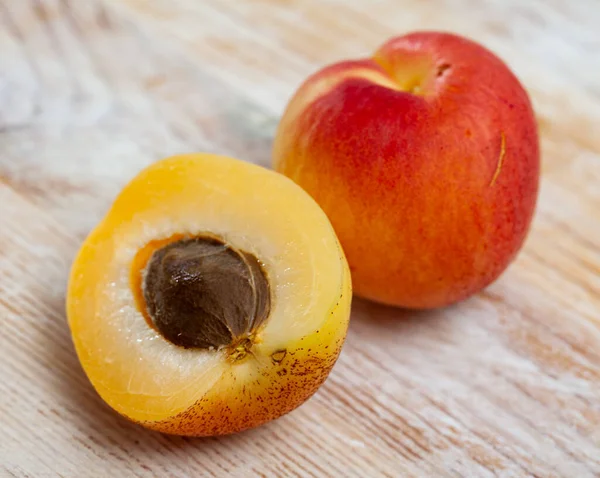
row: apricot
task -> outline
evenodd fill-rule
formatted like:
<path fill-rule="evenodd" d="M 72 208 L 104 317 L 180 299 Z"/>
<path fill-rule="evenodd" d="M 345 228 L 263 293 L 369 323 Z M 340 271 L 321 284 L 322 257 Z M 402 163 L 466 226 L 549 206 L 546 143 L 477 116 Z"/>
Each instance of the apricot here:
<path fill-rule="evenodd" d="M 417 32 L 389 40 L 371 58 L 337 63 L 314 74 L 302 84 L 286 108 L 277 131 L 273 152 L 274 168 L 297 182 L 320 204 L 332 222 L 350 264 L 355 292 L 365 298 L 392 305 L 413 308 L 435 308 L 463 300 L 494 281 L 517 255 L 528 232 L 536 202 L 539 178 L 539 142 L 534 114 L 527 93 L 513 73 L 498 57 L 477 43 L 452 34 L 433 32 Z"/>
<path fill-rule="evenodd" d="M 319 206 L 298 186 L 280 174 L 245 162 L 206 153 L 168 158 L 146 168 L 124 188 L 105 217 L 84 242 L 72 266 L 67 299 L 68 320 L 77 354 L 89 379 L 101 397 L 120 414 L 148 428 L 171 434 L 205 436 L 233 433 L 268 422 L 301 405 L 322 384 L 337 359 L 347 331 L 351 298 L 349 268 L 332 226 Z"/>

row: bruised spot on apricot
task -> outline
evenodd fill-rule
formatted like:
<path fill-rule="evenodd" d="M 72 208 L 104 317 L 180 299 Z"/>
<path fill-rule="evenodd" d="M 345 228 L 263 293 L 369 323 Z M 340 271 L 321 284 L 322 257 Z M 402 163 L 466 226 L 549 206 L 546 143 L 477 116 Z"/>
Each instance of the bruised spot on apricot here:
<path fill-rule="evenodd" d="M 168 340 L 176 345 L 188 348 L 219 348 L 237 343 L 234 352 L 240 357 L 250 346 L 248 337 L 268 318 L 271 303 L 269 284 L 265 273 L 256 257 L 246 252 L 238 250 L 213 237 L 194 237 L 170 243 L 154 252 L 144 272 L 143 293 L 148 313 L 159 332 Z"/>
<path fill-rule="evenodd" d="M 275 352 L 271 355 L 271 358 L 273 362 L 278 364 L 282 362 L 285 357 L 287 353 L 287 350 L 283 349 L 284 350 L 279 350 Z"/>

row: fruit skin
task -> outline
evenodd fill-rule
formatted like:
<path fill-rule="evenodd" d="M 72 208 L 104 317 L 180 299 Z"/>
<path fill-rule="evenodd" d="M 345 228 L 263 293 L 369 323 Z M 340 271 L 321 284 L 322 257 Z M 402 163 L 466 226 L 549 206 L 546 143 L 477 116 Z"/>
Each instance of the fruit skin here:
<path fill-rule="evenodd" d="M 536 204 L 540 169 L 538 132 L 532 107 L 526 91 L 504 63 L 484 47 L 456 35 L 437 32 L 417 32 L 389 40 L 369 59 L 347 61 L 327 67 L 307 79 L 290 101 L 280 123 L 274 143 L 273 156 L 275 169 L 293 179 L 315 198 L 331 220 L 346 253 L 351 268 L 354 290 L 360 296 L 390 305 L 424 309 L 448 305 L 466 298 L 494 281 L 515 257 L 526 237 Z"/>
<path fill-rule="evenodd" d="M 187 409 L 174 416 L 162 421 L 141 423 L 147 427 L 164 433 L 194 436 L 213 436 L 234 433 L 261 425 L 288 413 L 312 396 L 327 378 L 340 353 L 345 334 L 340 334 L 339 324 L 332 320 L 326 326 L 305 339 L 296 341 L 287 345 L 287 351 L 281 363 L 273 364 L 274 359 L 266 357 L 262 361 L 261 370 L 256 372 L 250 388 L 247 381 L 239 380 L 235 368 L 231 368 L 209 392 Z M 341 313 L 333 310 L 331 316 L 337 316 Z"/>
<path fill-rule="evenodd" d="M 347 331 L 352 293 L 349 270 L 342 249 L 326 216 L 308 194 L 284 176 L 249 163 L 215 155 L 195 154 L 175 157 L 157 162 L 142 172 L 125 187 L 104 219 L 84 242 L 72 266 L 67 295 L 67 316 L 77 354 L 88 377 L 102 398 L 121 415 L 148 428 L 170 434 L 194 436 L 209 436 L 233 433 L 257 426 L 287 413 L 307 400 L 324 381 L 337 359 Z M 197 351 L 174 346 L 148 325 L 141 310 L 136 310 L 138 292 L 131 290 L 130 269 L 136 266 L 139 251 L 153 241 L 208 231 L 226 237 L 234 246 L 256 253 L 273 280 L 273 316 L 258 330 L 250 353 L 242 360 L 234 361 L 226 349 Z M 298 316 L 287 317 L 285 307 L 291 300 Z M 300 287 L 281 304 L 281 299 L 294 285 Z M 282 265 L 288 265 L 291 273 L 275 270 Z M 293 282 L 294 274 L 302 274 L 297 283 Z M 304 318 L 301 311 L 313 311 Z"/>

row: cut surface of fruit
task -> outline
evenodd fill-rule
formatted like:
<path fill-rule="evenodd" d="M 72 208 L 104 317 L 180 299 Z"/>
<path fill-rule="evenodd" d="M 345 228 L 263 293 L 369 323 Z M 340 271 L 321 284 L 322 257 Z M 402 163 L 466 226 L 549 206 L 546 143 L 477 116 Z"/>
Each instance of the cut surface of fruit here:
<path fill-rule="evenodd" d="M 306 400 L 323 382 L 337 358 L 347 330 L 351 297 L 350 275 L 344 255 L 326 215 L 300 187 L 279 174 L 251 164 L 221 156 L 198 154 L 168 158 L 145 169 L 125 187 L 104 219 L 86 239 L 73 265 L 68 291 L 67 314 L 78 356 L 92 384 L 109 406 L 130 419 L 162 432 L 190 435 L 213 435 L 235 432 L 258 425 L 286 413 Z"/>

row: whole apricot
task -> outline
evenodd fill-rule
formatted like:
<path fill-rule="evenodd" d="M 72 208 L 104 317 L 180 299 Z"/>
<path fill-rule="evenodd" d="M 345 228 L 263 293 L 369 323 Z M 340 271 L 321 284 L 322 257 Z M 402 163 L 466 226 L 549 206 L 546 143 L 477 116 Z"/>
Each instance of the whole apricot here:
<path fill-rule="evenodd" d="M 337 359 L 347 331 L 351 298 L 350 275 L 344 255 L 327 217 L 309 195 L 286 177 L 252 164 L 220 156 L 197 154 L 163 159 L 144 170 L 123 189 L 106 216 L 85 241 L 73 265 L 68 289 L 67 313 L 75 347 L 84 370 L 100 396 L 120 414 L 151 429 L 173 434 L 202 436 L 228 434 L 256 426 L 276 418 L 300 405 L 318 389 Z"/>
<path fill-rule="evenodd" d="M 417 32 L 389 40 L 370 58 L 330 65 L 307 79 L 292 98 L 280 122 L 274 145 L 274 167 L 307 190 L 331 219 L 349 261 L 355 290 L 362 297 L 392 305 L 416 308 L 441 307 L 466 298 L 494 281 L 514 258 L 524 242 L 534 211 L 538 190 L 540 161 L 537 127 L 529 97 L 518 79 L 497 56 L 473 41 L 449 33 Z"/>

